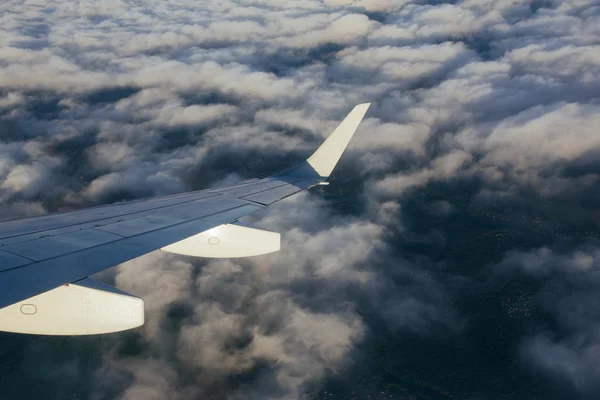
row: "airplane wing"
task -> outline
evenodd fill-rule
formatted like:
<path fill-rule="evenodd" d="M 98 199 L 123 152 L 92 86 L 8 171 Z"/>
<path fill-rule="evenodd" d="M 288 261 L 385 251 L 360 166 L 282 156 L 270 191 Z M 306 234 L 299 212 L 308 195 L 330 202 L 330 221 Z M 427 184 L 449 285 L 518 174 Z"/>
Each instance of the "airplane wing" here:
<path fill-rule="evenodd" d="M 88 277 L 93 274 L 158 249 L 174 253 L 202 257 L 223 258 L 253 256 L 279 250 L 279 234 L 235 224 L 237 220 L 298 192 L 325 183 L 371 104 L 362 104 L 355 107 L 339 126 L 305 162 L 291 169 L 264 179 L 229 187 L 198 191 L 147 200 L 129 202 L 0 222 L 0 331 L 36 334 L 77 335 L 114 332 L 141 326 L 144 321 L 143 300 Z"/>

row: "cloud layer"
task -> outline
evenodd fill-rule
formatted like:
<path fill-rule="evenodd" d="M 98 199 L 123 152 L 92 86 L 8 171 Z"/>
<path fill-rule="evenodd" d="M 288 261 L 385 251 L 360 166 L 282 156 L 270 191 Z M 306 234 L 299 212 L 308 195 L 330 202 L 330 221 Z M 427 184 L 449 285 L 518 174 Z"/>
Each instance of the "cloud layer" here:
<path fill-rule="evenodd" d="M 322 381 L 352 369 L 354 357 L 363 356 L 361 346 L 380 333 L 434 340 L 444 337 L 457 339 L 477 323 L 461 305 L 463 293 L 482 282 L 451 256 L 453 239 L 444 226 L 456 216 L 504 207 L 540 210 L 550 216 L 545 222 L 564 237 L 576 236 L 585 219 L 595 230 L 598 198 L 600 97 L 600 9 L 594 1 L 467 0 L 456 2 L 364 0 L 289 1 L 265 0 L 223 1 L 24 1 L 9 0 L 0 5 L 0 217 L 16 217 L 229 184 L 278 172 L 305 158 L 356 103 L 374 103 L 327 189 L 309 192 L 286 201 L 249 222 L 283 233 L 284 245 L 278 254 L 243 261 L 200 261 L 154 253 L 107 272 L 102 277 L 145 299 L 148 320 L 144 328 L 93 344 L 103 356 L 97 368 L 77 376 L 80 381 L 92 382 L 89 397 L 138 399 L 181 398 L 306 398 L 318 392 Z M 543 329 L 522 337 L 522 349 L 513 355 L 531 370 L 557 374 L 572 384 L 571 397 L 598 394 L 593 328 L 598 319 L 586 308 L 594 303 L 593 279 L 569 282 L 582 297 L 579 319 L 562 318 L 567 312 L 550 305 L 554 300 L 568 309 L 576 300 L 540 291 L 540 306 L 558 320 L 556 329 Z M 583 250 L 551 251 L 555 239 L 547 235 L 541 247 L 521 240 L 521 253 L 506 253 L 502 247 L 490 265 L 521 265 L 509 270 L 519 278 L 564 264 L 591 275 L 597 252 L 592 242 Z M 437 222 L 427 227 L 410 213 L 416 201 L 418 211 Z M 448 195 L 434 201 L 418 201 L 438 187 Z M 501 221 L 504 228 L 516 229 L 524 223 L 513 216 Z M 122 346 L 139 348 L 132 354 L 122 355 Z M 556 212 L 559 205 L 574 205 L 570 212 Z M 426 246 L 429 251 L 411 251 L 408 246 Z M 466 196 L 465 204 L 448 194 Z"/>

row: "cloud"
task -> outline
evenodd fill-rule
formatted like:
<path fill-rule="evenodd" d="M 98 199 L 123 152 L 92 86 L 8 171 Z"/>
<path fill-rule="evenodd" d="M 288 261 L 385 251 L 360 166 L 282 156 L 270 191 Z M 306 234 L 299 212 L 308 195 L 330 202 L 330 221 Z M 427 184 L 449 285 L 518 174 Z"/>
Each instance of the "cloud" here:
<path fill-rule="evenodd" d="M 230 388 L 231 397 L 276 398 L 281 396 L 296 398 L 311 383 L 322 379 L 327 371 L 342 369 L 350 351 L 365 334 L 364 324 L 349 304 L 334 294 L 324 292 L 319 301 L 327 301 L 331 307 L 319 310 L 307 292 L 322 286 L 340 285 L 338 275 L 345 275 L 352 282 L 353 266 L 369 254 L 359 250 L 366 248 L 366 235 L 357 236 L 352 232 L 365 228 L 351 226 L 334 228 L 320 235 L 329 237 L 329 246 L 335 248 L 353 236 L 356 252 L 345 255 L 345 271 L 331 269 L 340 267 L 333 255 L 322 260 L 318 258 L 319 250 L 310 247 L 323 246 L 324 240 L 309 237 L 297 228 L 292 234 L 288 246 L 295 249 L 294 238 L 309 240 L 308 249 L 301 253 L 281 254 L 240 261 L 217 260 L 195 266 L 189 261 L 171 255 L 153 254 L 120 266 L 115 279 L 118 286 L 143 297 L 146 304 L 147 321 L 143 329 L 145 346 L 153 353 L 166 355 L 170 351 L 175 351 L 169 361 L 161 357 L 154 363 L 166 363 L 166 367 L 199 371 L 192 382 L 179 383 L 175 386 L 188 385 L 208 396 L 214 387 L 225 385 L 230 376 L 258 373 L 257 384 L 249 388 Z M 145 380 L 137 378 L 145 369 L 133 372 L 137 377 L 125 393 L 134 400 L 148 389 Z M 170 330 L 167 325 L 177 309 L 183 310 L 176 330 Z M 169 382 L 162 380 L 152 385 L 160 385 L 159 393 L 174 389 Z M 116 368 L 121 368 L 119 359 L 106 360 Z"/>
<path fill-rule="evenodd" d="M 340 52 L 338 62 L 332 67 L 337 80 L 341 76 L 348 76 L 351 80 L 358 76 L 363 80 L 367 80 L 366 75 L 375 82 L 394 82 L 394 86 L 401 88 L 416 84 L 437 75 L 470 59 L 470 52 L 461 43 L 447 43 L 421 46 L 417 48 L 410 46 L 399 47 L 395 46 L 389 46 L 361 49 L 352 47 Z"/>
<path fill-rule="evenodd" d="M 460 336 L 471 315 L 457 304 L 459 281 L 471 281 L 452 268 L 453 258 L 435 259 L 434 251 L 453 241 L 434 226 L 417 229 L 411 206 L 422 205 L 425 215 L 451 219 L 466 209 L 519 203 L 535 208 L 548 202 L 598 204 L 598 80 L 597 38 L 600 15 L 592 1 L 503 1 L 467 0 L 453 3 L 373 0 L 281 1 L 277 0 L 148 2 L 103 1 L 95 3 L 77 1 L 7 2 L 0 16 L 0 216 L 8 218 L 204 188 L 270 175 L 306 158 L 356 103 L 374 103 L 327 188 L 294 197 L 249 220 L 253 224 L 284 233 L 282 252 L 252 260 L 201 261 L 154 253 L 106 274 L 119 287 L 145 298 L 148 320 L 144 328 L 99 345 L 104 363 L 92 375 L 100 382 L 109 382 L 115 390 L 96 387 L 97 396 L 132 398 L 299 398 L 330 376 L 346 372 L 361 345 L 380 332 L 424 338 Z M 532 367 L 555 371 L 582 393 L 595 393 L 594 336 L 584 328 L 567 332 L 564 339 L 547 330 L 524 341 L 523 354 L 531 354 Z M 596 256 L 589 248 L 558 255 L 548 242 L 535 251 L 504 254 L 499 267 L 543 281 L 559 275 L 556 262 L 592 280 Z M 417 196 L 436 187 L 469 187 L 466 206 L 443 197 L 429 202 Z M 591 287 L 563 271 L 575 289 L 592 300 Z M 417 242 L 435 248 L 424 255 L 410 246 Z M 123 357 L 121 347 L 139 348 L 139 353 Z M 562 313 L 548 305 L 548 313 L 562 320 Z"/>
<path fill-rule="evenodd" d="M 472 155 L 461 150 L 455 150 L 450 153 L 436 159 L 432 163 L 430 168 L 420 170 L 417 172 L 409 175 L 393 176 L 382 180 L 377 183 L 376 189 L 383 194 L 396 196 L 411 188 L 422 186 L 433 180 L 442 180 L 449 179 L 458 174 L 461 169 L 472 161 Z"/>
<path fill-rule="evenodd" d="M 433 335 L 433 327 L 443 327 L 451 332 L 460 328 L 460 322 L 453 312 L 443 289 L 427 275 L 420 273 L 407 260 L 393 269 L 393 276 L 375 261 L 374 255 L 385 245 L 382 241 L 383 229 L 374 224 L 338 217 L 333 225 L 324 218 L 328 213 L 325 204 L 304 193 L 279 204 L 262 217 L 254 217 L 256 226 L 285 231 L 282 251 L 271 255 L 241 260 L 212 260 L 203 262 L 162 253 L 154 253 L 119 266 L 114 279 L 117 287 L 145 298 L 146 320 L 140 339 L 144 352 L 139 357 L 151 356 L 152 362 L 139 369 L 138 357 L 121 359 L 113 349 L 105 349 L 105 366 L 101 377 L 110 388 L 120 371 L 129 371 L 134 376 L 123 395 L 135 400 L 150 390 L 152 395 L 169 392 L 183 398 L 190 392 L 197 396 L 243 398 L 297 398 L 329 374 L 343 372 L 354 349 L 368 333 L 368 328 L 356 310 L 357 306 L 372 308 L 382 315 L 390 331 L 407 330 L 424 336 Z M 167 371 L 195 371 L 190 377 L 187 372 L 180 378 L 163 377 L 147 385 L 147 379 L 163 368 Z M 231 382 L 232 376 L 252 377 L 249 384 L 239 385 Z"/>
<path fill-rule="evenodd" d="M 592 396 L 600 393 L 598 382 L 600 371 L 594 361 L 600 348 L 600 315 L 596 310 L 595 304 L 599 301 L 597 289 L 599 283 L 600 251 L 596 244 L 581 245 L 567 252 L 557 252 L 544 247 L 528 252 L 513 252 L 506 256 L 504 260 L 494 267 L 499 274 L 515 274 L 521 271 L 528 276 L 533 277 L 541 283 L 539 291 L 535 294 L 536 304 L 548 314 L 555 327 L 541 330 L 537 333 L 523 339 L 521 346 L 521 355 L 525 363 L 570 385 L 580 395 Z"/>

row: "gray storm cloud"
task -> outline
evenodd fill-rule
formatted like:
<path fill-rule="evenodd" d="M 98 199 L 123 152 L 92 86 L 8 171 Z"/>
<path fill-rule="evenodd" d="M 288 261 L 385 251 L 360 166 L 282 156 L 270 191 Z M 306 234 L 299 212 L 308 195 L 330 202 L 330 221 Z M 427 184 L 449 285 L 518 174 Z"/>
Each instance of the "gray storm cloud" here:
<path fill-rule="evenodd" d="M 345 176 L 361 183 L 351 189 L 364 206 L 350 215 L 340 215 L 319 191 L 292 198 L 251 222 L 284 233 L 281 253 L 249 260 L 202 262 L 155 253 L 117 268 L 107 275 L 117 286 L 145 298 L 148 322 L 137 334 L 144 350 L 133 357 L 120 357 L 115 350 L 125 338 L 104 343 L 104 365 L 93 375 L 122 389 L 119 395 L 126 399 L 179 398 L 301 398 L 324 378 L 347 369 L 358 344 L 372 333 L 357 306 L 370 308 L 381 318 L 390 332 L 412 332 L 418 335 L 460 334 L 462 317 L 452 304 L 451 292 L 417 260 L 392 256 L 394 238 L 416 238 L 403 223 L 402 202 L 413 191 L 433 183 L 460 179 L 481 181 L 480 197 L 497 203 L 518 197 L 523 190 L 533 190 L 542 198 L 576 198 L 586 191 L 598 189 L 599 118 L 600 10 L 594 1 L 534 1 L 470 0 L 451 2 L 365 0 L 287 1 L 265 0 L 220 2 L 180 0 L 174 2 L 73 1 L 6 1 L 0 5 L 0 216 L 8 218 L 221 185 L 275 173 L 306 157 L 355 104 L 367 101 L 374 103 L 340 166 L 331 188 L 346 186 Z M 523 354 L 534 354 L 534 364 L 580 382 L 575 385 L 588 393 L 594 390 L 593 350 L 575 346 L 576 332 L 565 342 L 544 335 L 532 337 Z M 570 361 L 571 368 L 550 365 L 559 355 Z M 121 383 L 118 371 L 130 378 Z M 554 252 L 537 256 L 556 258 Z"/>

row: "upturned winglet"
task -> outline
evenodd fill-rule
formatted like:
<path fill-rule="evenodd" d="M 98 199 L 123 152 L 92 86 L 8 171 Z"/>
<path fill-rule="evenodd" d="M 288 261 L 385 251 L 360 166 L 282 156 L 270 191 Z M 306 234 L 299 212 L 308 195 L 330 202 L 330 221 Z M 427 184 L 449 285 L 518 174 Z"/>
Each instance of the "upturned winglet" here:
<path fill-rule="evenodd" d="M 317 150 L 307 159 L 307 163 L 322 177 L 329 177 L 359 125 L 371 104 L 365 103 L 356 106 Z"/>

